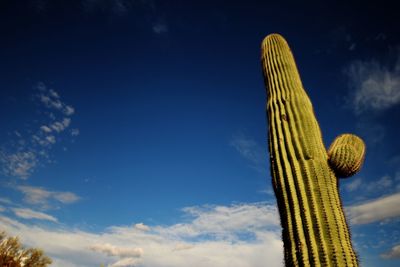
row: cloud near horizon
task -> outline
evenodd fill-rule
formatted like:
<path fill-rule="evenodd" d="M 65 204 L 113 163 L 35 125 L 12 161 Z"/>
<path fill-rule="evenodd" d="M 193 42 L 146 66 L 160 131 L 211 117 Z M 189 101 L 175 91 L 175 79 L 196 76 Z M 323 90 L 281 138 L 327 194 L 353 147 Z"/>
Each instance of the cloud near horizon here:
<path fill-rule="evenodd" d="M 163 267 L 167 266 L 182 267 L 191 266 L 206 267 L 210 266 L 217 267 L 263 267 L 267 261 L 271 267 L 281 267 L 283 260 L 283 246 L 280 236 L 279 218 L 275 206 L 265 203 L 249 203 L 226 206 L 213 206 L 209 205 L 184 208 L 184 218 L 181 222 L 169 226 L 161 225 L 148 226 L 142 223 L 135 224 L 131 226 L 113 226 L 100 233 L 93 233 L 76 229 L 66 230 L 22 223 L 4 216 L 0 216 L 0 227 L 12 235 L 18 235 L 25 245 L 43 248 L 54 260 L 53 266 L 60 267 L 72 267 L 97 266 L 103 263 L 109 266 L 126 266 Z"/>
<path fill-rule="evenodd" d="M 376 222 L 398 217 L 400 216 L 400 192 L 399 192 L 373 200 L 369 200 L 363 203 L 356 205 L 348 206 L 345 210 L 352 224 L 364 224 Z"/>
<path fill-rule="evenodd" d="M 391 250 L 380 255 L 382 258 L 387 259 L 400 259 L 400 245 L 393 246 Z"/>
<path fill-rule="evenodd" d="M 111 244 L 106 243 L 104 244 L 97 244 L 90 247 L 90 249 L 96 252 L 104 253 L 108 256 L 115 256 L 121 259 L 111 265 L 112 267 L 123 266 L 135 266 L 139 263 L 141 262 L 140 256 L 141 258 L 143 254 L 143 249 L 141 248 L 119 247 L 111 245 Z"/>

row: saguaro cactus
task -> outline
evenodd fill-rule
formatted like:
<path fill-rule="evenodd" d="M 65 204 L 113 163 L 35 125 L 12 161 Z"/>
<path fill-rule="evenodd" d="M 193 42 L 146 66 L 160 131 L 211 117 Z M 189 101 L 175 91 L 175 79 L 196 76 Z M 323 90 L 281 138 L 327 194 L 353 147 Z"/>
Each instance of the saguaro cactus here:
<path fill-rule="evenodd" d="M 319 126 L 314 114 L 312 104 L 303 87 L 292 53 L 285 39 L 278 34 L 271 34 L 265 38 L 262 44 L 262 64 L 267 94 L 267 105 L 269 137 L 270 164 L 274 190 L 277 200 L 281 220 L 285 262 L 286 266 L 358 266 L 358 261 L 352 245 L 349 231 L 343 211 L 338 190 L 338 181 L 337 176 L 350 176 L 360 169 L 364 156 L 365 149 L 363 141 L 354 135 L 346 134 L 338 137 L 333 143 L 328 153 L 324 146 Z"/>

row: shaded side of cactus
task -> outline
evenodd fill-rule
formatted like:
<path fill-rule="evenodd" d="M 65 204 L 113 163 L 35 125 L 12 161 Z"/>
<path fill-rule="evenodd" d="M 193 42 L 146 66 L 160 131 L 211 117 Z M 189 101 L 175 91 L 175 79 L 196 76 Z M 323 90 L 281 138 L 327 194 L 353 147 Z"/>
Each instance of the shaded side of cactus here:
<path fill-rule="evenodd" d="M 274 191 L 277 199 L 282 228 L 282 237 L 284 244 L 284 256 L 286 266 L 359 266 L 356 254 L 352 246 L 350 234 L 343 211 L 338 189 L 337 173 L 347 177 L 360 169 L 365 150 L 364 144 L 361 139 L 352 135 L 345 135 L 334 141 L 328 154 L 324 146 L 319 126 L 314 114 L 312 104 L 304 89 L 291 51 L 285 39 L 278 34 L 271 34 L 265 38 L 262 44 L 262 64 L 267 94 L 267 112 L 268 118 L 270 162 Z M 342 168 L 336 171 L 337 166 Z"/>

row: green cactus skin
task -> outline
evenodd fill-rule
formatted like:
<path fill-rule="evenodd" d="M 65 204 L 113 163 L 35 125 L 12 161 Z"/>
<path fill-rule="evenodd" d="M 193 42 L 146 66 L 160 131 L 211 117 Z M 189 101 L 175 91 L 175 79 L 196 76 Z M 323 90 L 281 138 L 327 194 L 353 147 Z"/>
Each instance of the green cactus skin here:
<path fill-rule="evenodd" d="M 350 234 L 342 207 L 338 189 L 338 181 L 335 172 L 328 163 L 328 154 L 324 146 L 319 126 L 314 114 L 312 104 L 304 89 L 291 51 L 285 39 L 278 34 L 271 34 L 265 38 L 262 44 L 262 53 L 261 57 L 267 95 L 267 111 L 268 117 L 270 162 L 272 181 L 280 215 L 282 228 L 282 237 L 284 245 L 284 257 L 286 266 L 358 266 L 357 256 L 352 246 Z M 352 175 L 361 165 L 362 160 L 355 160 L 357 168 L 351 168 Z M 334 156 L 335 160 L 345 159 L 349 157 Z M 336 149 L 338 154 L 347 149 Z"/>

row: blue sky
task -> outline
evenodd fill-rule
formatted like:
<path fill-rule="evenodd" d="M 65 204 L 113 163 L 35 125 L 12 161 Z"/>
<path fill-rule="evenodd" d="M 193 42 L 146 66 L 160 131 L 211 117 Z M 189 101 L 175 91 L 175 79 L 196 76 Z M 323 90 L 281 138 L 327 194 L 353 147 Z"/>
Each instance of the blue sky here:
<path fill-rule="evenodd" d="M 0 3 L 0 87 L 0 171 L 0 229 L 19 236 L 24 244 L 43 248 L 54 260 L 53 266 L 120 266 L 165 267 L 196 266 L 235 267 L 282 266 L 283 254 L 278 213 L 271 185 L 267 148 L 266 97 L 260 63 L 260 44 L 267 34 L 277 32 L 285 36 L 293 51 L 306 89 L 310 96 L 327 146 L 339 134 L 347 132 L 358 134 L 367 144 L 367 153 L 363 170 L 353 177 L 340 181 L 340 190 L 355 246 L 363 266 L 398 266 L 400 262 L 400 143 L 398 139 L 400 107 L 400 43 L 395 8 L 387 4 L 381 6 L 349 4 L 345 7 L 338 5 L 280 3 L 205 1 L 190 3 L 186 1 L 114 0 L 50 1 L 45 0 L 17 1 L 6 0 Z"/>

